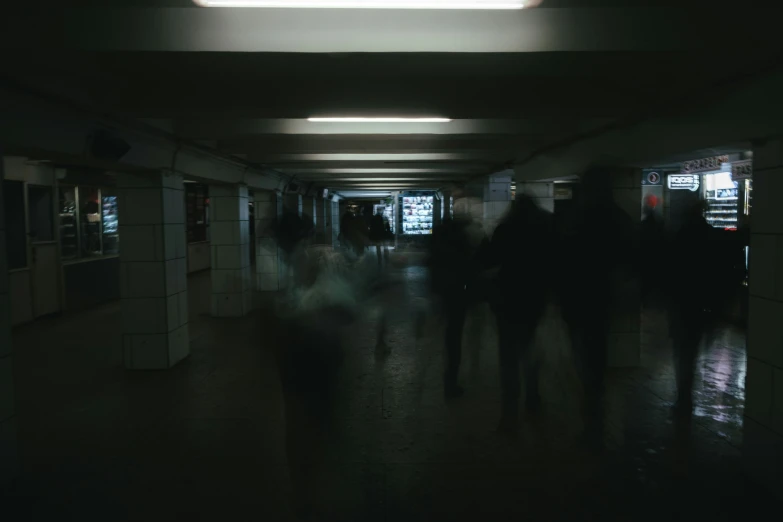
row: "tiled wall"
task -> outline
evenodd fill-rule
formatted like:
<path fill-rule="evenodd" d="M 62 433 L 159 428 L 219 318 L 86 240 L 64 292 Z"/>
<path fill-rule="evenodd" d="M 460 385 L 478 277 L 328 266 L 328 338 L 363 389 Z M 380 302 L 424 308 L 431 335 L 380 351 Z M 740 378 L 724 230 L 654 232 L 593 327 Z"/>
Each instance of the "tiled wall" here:
<path fill-rule="evenodd" d="M 119 213 L 122 217 L 119 233 L 122 238 L 120 253 L 120 290 L 122 303 L 124 363 L 128 369 L 164 369 L 172 366 L 187 356 L 189 352 L 188 313 L 184 196 L 183 181 L 180 175 L 164 172 L 159 174 L 119 175 Z"/>
<path fill-rule="evenodd" d="M 17 431 L 17 424 L 15 414 L 15 401 L 13 375 L 13 358 L 10 333 L 10 308 L 8 278 L 8 271 L 6 261 L 6 244 L 2 189 L 3 183 L 3 162 L 0 160 L 0 487 L 7 485 L 15 478 L 18 472 Z"/>
<path fill-rule="evenodd" d="M 754 190 L 751 228 L 748 337 L 747 341 L 748 357 L 743 450 L 747 473 L 758 483 L 777 493 L 783 492 L 783 212 L 780 207 L 780 195 L 783 188 L 783 142 L 773 141 L 754 150 L 753 178 Z"/>
<path fill-rule="evenodd" d="M 210 218 L 212 261 L 212 293 L 211 312 L 213 316 L 224 317 L 237 317 L 246 315 L 252 310 L 253 300 L 253 290 L 250 260 L 249 203 L 247 187 L 242 185 L 224 186 L 210 186 Z"/>
<path fill-rule="evenodd" d="M 256 191 L 254 196 L 255 200 L 256 262 L 256 288 L 261 291 L 268 292 L 279 291 L 278 256 L 278 249 L 275 237 L 275 227 L 279 218 L 278 207 L 278 198 L 274 191 Z"/>

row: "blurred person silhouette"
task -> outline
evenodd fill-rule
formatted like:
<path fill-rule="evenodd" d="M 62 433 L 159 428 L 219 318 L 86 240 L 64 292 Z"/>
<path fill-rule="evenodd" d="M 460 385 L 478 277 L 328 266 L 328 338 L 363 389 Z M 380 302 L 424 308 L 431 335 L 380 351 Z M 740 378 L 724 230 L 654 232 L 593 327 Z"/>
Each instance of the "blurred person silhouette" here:
<path fill-rule="evenodd" d="M 378 266 L 381 267 L 386 259 L 388 259 L 388 252 L 385 247 L 386 239 L 386 227 L 381 209 L 370 217 L 369 224 L 369 238 L 371 242 L 375 247 Z"/>
<path fill-rule="evenodd" d="M 279 248 L 283 251 L 283 258 L 288 269 L 286 276 L 288 282 L 297 278 L 297 265 L 301 262 L 304 243 L 314 235 L 314 224 L 310 216 L 301 216 L 298 210 L 286 205 L 284 205 L 281 218 L 276 228 L 275 233 Z M 288 287 L 287 282 L 284 286 Z"/>
<path fill-rule="evenodd" d="M 649 193 L 643 200 L 643 217 L 640 229 L 641 250 L 640 255 L 640 268 L 641 297 L 643 305 L 647 308 L 656 308 L 663 305 L 665 281 L 665 267 L 668 245 L 663 222 L 659 215 L 659 197 Z"/>
<path fill-rule="evenodd" d="M 517 431 L 521 388 L 519 366 L 522 361 L 525 380 L 525 408 L 528 414 L 535 415 L 541 410 L 541 398 L 539 388 L 539 363 L 533 355 L 532 345 L 536 330 L 548 303 L 552 276 L 552 215 L 537 206 L 533 199 L 526 195 L 518 195 L 510 210 L 495 229 L 489 246 L 483 254 L 482 265 L 486 268 L 499 268 L 492 282 L 490 302 L 497 320 L 502 398 L 502 412 L 499 431 L 512 433 Z"/>
<path fill-rule="evenodd" d="M 476 284 L 480 270 L 478 253 L 484 238 L 480 225 L 471 217 L 467 197 L 455 201 L 454 219 L 447 218 L 443 220 L 442 224 L 433 229 L 431 249 L 429 261 L 431 288 L 433 294 L 440 298 L 442 311 L 445 317 L 445 336 L 444 340 L 446 359 L 444 371 L 444 393 L 447 398 L 455 398 L 464 394 L 464 389 L 457 384 L 462 352 L 462 338 L 466 315 Z"/>
<path fill-rule="evenodd" d="M 670 256 L 668 279 L 670 283 L 669 316 L 669 328 L 673 343 L 677 393 L 674 409 L 677 420 L 688 420 L 692 411 L 692 393 L 695 375 L 695 367 L 699 345 L 714 323 L 716 312 L 721 305 L 722 284 L 726 283 L 730 275 L 726 270 L 729 260 L 722 256 L 717 241 L 719 232 L 709 225 L 704 217 L 704 203 L 700 201 L 692 204 L 685 213 L 682 225 L 675 236 Z M 721 286 L 715 283 L 721 281 Z"/>
<path fill-rule="evenodd" d="M 346 249 L 353 248 L 350 246 L 349 235 L 348 231 L 351 229 L 351 221 L 356 218 L 350 210 L 346 209 L 345 213 L 341 216 L 340 221 L 340 230 L 338 235 L 338 239 L 341 243 Z"/>
<path fill-rule="evenodd" d="M 347 251 L 351 253 L 356 259 L 361 259 L 369 242 L 368 234 L 369 230 L 368 224 L 364 215 L 356 215 L 349 211 L 344 214 L 341 224 L 341 236 Z"/>
<path fill-rule="evenodd" d="M 334 411 L 340 369 L 343 358 L 341 343 L 342 330 L 354 319 L 356 306 L 351 286 L 343 281 L 331 263 L 324 263 L 315 256 L 303 256 L 295 289 L 288 297 L 278 302 L 277 313 L 278 320 L 275 324 L 275 355 L 284 398 L 286 441 L 286 452 L 297 515 L 302 519 L 310 518 L 321 505 L 320 497 L 328 481 L 324 477 L 329 449 L 335 436 Z"/>
<path fill-rule="evenodd" d="M 595 166 L 584 171 L 579 199 L 570 216 L 563 220 L 558 256 L 559 262 L 559 296 L 562 316 L 568 326 L 574 353 L 580 372 L 584 389 L 584 442 L 595 451 L 602 451 L 604 444 L 604 414 L 605 377 L 607 362 L 607 346 L 611 308 L 628 277 L 636 272 L 635 243 L 636 232 L 631 218 L 614 203 L 611 179 L 606 168 Z"/>

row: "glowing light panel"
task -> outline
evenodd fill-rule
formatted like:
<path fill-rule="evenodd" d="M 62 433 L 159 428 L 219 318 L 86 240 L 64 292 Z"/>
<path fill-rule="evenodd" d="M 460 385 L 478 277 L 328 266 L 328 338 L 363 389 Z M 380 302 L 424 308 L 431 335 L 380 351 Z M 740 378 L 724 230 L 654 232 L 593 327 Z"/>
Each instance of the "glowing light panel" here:
<path fill-rule="evenodd" d="M 406 118 L 384 117 L 310 117 L 307 121 L 318 123 L 447 123 L 453 120 L 446 118 L 434 118 L 430 117 L 420 118 Z"/>
<path fill-rule="evenodd" d="M 204 7 L 248 7 L 271 8 L 340 8 L 363 9 L 444 9 L 455 10 L 459 9 L 468 10 L 516 10 L 523 9 L 529 0 L 194 0 L 195 3 Z"/>

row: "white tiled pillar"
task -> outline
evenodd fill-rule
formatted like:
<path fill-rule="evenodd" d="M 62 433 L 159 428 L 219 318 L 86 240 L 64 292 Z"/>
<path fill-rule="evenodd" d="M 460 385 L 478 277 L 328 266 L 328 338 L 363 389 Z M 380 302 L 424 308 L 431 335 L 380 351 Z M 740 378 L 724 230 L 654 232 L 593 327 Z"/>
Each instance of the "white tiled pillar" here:
<path fill-rule="evenodd" d="M 256 264 L 256 271 L 255 278 L 257 290 L 264 292 L 274 292 L 279 290 L 278 257 L 278 249 L 274 231 L 278 220 L 278 207 L 276 194 L 271 191 L 255 191 Z"/>
<path fill-rule="evenodd" d="M 499 221 L 507 212 L 511 204 L 511 184 L 513 173 L 512 169 L 489 176 L 484 191 L 484 226 L 485 230 L 489 235 L 493 232 Z"/>
<path fill-rule="evenodd" d="M 319 197 L 315 199 L 315 215 L 314 219 L 315 229 L 315 240 L 317 244 L 322 244 L 331 245 L 331 208 L 330 201 L 329 201 Z"/>
<path fill-rule="evenodd" d="M 18 474 L 19 470 L 17 428 L 15 412 L 15 402 L 13 372 L 13 356 L 10 332 L 10 308 L 8 278 L 8 270 L 6 258 L 6 240 L 3 201 L 3 166 L 2 155 L 0 152 L 0 489 L 8 485 Z"/>
<path fill-rule="evenodd" d="M 780 191 L 783 187 L 783 141 L 774 141 L 753 150 L 753 204 L 751 212 L 751 224 L 749 310 L 747 345 L 748 355 L 744 428 L 743 455 L 747 471 L 751 478 L 768 489 L 779 494 L 783 491 L 783 211 L 780 206 Z"/>
<path fill-rule="evenodd" d="M 118 177 L 119 194 L 121 283 L 124 364 L 127 369 L 168 369 L 189 355 L 188 310 L 184 192 L 182 176 L 165 171 L 161 173 L 139 174 L 123 174 Z"/>
<path fill-rule="evenodd" d="M 212 293 L 211 300 L 211 315 L 218 317 L 241 317 L 252 311 L 253 299 L 253 290 L 250 257 L 249 210 L 248 188 L 243 185 L 210 185 L 210 206 L 211 256 L 212 265 L 211 270 Z"/>
<path fill-rule="evenodd" d="M 608 350 L 608 365 L 614 367 L 632 367 L 640 365 L 641 351 L 640 318 L 641 314 L 640 288 L 634 284 L 633 288 L 625 288 L 622 302 L 616 303 L 613 311 Z M 641 172 L 637 169 L 621 169 L 612 169 L 613 194 L 615 203 L 627 214 L 637 227 L 641 220 Z"/>

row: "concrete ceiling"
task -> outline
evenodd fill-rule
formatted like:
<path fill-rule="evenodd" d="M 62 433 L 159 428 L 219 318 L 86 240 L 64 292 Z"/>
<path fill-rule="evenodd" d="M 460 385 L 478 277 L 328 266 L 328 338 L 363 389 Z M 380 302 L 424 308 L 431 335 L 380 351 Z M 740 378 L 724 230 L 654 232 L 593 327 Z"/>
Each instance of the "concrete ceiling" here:
<path fill-rule="evenodd" d="M 85 104 L 108 113 L 139 119 L 184 139 L 207 145 L 254 164 L 268 166 L 303 181 L 340 190 L 363 189 L 437 188 L 497 171 L 549 148 L 579 140 L 616 123 L 642 117 L 659 107 L 672 107 L 775 63 L 783 46 L 776 35 L 777 18 L 747 2 L 727 19 L 725 10 L 701 9 L 707 2 L 545 1 L 540 8 L 518 12 L 414 12 L 343 10 L 204 9 L 192 7 L 190 0 L 70 0 L 49 3 L 36 0 L 25 4 L 27 10 L 0 19 L 0 50 L 5 79 L 16 85 Z M 332 124 L 307 122 L 311 116 L 441 116 L 455 119 L 445 124 Z"/>

